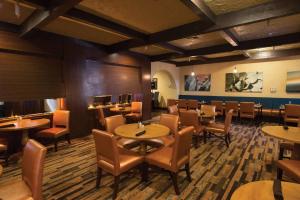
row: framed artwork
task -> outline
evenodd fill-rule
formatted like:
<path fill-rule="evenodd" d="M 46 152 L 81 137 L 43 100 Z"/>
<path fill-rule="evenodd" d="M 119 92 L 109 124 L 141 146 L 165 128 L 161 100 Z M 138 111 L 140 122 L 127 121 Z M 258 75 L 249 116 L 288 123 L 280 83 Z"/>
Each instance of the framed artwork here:
<path fill-rule="evenodd" d="M 211 74 L 198 74 L 193 76 L 191 75 L 186 75 L 184 76 L 185 86 L 185 91 L 210 91 L 211 83 Z"/>
<path fill-rule="evenodd" d="M 261 72 L 242 72 L 238 73 L 226 73 L 225 82 L 225 91 L 228 92 L 246 92 L 261 93 L 263 88 L 263 73 Z"/>
<path fill-rule="evenodd" d="M 153 90 L 157 90 L 157 78 L 153 78 L 151 82 L 151 89 Z"/>
<path fill-rule="evenodd" d="M 287 72 L 286 90 L 286 92 L 292 93 L 295 92 L 300 92 L 300 71 L 290 71 L 292 72 Z"/>

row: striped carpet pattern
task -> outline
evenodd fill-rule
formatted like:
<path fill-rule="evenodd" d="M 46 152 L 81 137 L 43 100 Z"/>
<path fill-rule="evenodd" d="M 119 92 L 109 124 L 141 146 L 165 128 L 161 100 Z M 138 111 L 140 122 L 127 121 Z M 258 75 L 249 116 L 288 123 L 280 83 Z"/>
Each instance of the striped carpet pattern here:
<path fill-rule="evenodd" d="M 234 190 L 239 186 L 248 182 L 257 180 L 272 179 L 276 176 L 276 170 L 273 163 L 277 158 L 278 142 L 276 139 L 265 137 L 260 128 L 253 125 L 245 124 L 233 124 L 231 129 L 232 141 L 228 149 L 222 140 L 212 137 L 208 139 L 206 144 L 202 144 L 196 149 L 192 148 L 191 153 L 191 168 L 192 182 L 188 182 L 184 171 L 179 174 L 179 187 L 181 191 L 181 196 L 176 196 L 168 173 L 161 171 L 154 171 L 149 174 L 149 181 L 145 183 L 141 181 L 139 171 L 135 169 L 121 176 L 121 180 L 119 188 L 118 199 L 139 200 L 162 199 L 229 199 Z M 105 172 L 102 177 L 100 190 L 95 188 L 96 176 L 96 160 L 93 137 L 89 136 L 84 138 L 74 139 L 70 145 L 64 142 L 59 143 L 58 152 L 54 152 L 51 146 L 49 147 L 45 163 L 43 185 L 43 193 L 44 199 L 55 199 L 59 200 L 66 199 L 81 199 L 85 200 L 102 199 L 111 199 L 112 195 L 113 181 L 113 177 Z M 20 163 L 16 163 L 4 168 L 4 172 L 0 180 L 0 184 L 6 181 L 20 178 Z"/>

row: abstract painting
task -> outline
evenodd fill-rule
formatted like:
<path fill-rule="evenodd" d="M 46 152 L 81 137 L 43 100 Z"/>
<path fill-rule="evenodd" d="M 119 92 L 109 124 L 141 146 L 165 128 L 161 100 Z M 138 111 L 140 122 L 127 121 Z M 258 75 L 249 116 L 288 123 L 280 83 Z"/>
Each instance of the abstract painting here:
<path fill-rule="evenodd" d="M 287 72 L 287 77 L 286 88 L 286 92 L 300 92 L 300 71 L 293 71 L 291 72 Z"/>
<path fill-rule="evenodd" d="M 211 83 L 211 74 L 198 74 L 193 76 L 191 75 L 186 75 L 184 76 L 185 80 L 185 91 L 210 91 Z"/>
<path fill-rule="evenodd" d="M 263 73 L 261 72 L 241 72 L 239 73 L 226 73 L 226 79 L 225 91 L 228 92 L 251 92 L 258 93 L 262 92 L 263 86 Z"/>

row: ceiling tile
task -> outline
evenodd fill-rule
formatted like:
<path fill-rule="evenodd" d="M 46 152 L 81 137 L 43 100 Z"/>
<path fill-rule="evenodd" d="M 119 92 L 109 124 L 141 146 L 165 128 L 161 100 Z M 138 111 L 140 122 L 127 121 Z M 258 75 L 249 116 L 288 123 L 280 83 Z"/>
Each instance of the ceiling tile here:
<path fill-rule="evenodd" d="M 78 5 L 76 7 L 87 12 L 91 13 L 115 22 L 144 33 L 152 33 L 161 31 L 198 20 L 200 18 L 192 12 L 189 8 L 180 1 L 176 0 L 97 0 L 84 0 Z"/>
<path fill-rule="evenodd" d="M 227 43 L 227 41 L 221 36 L 219 32 L 213 32 L 211 33 L 203 34 L 186 38 L 180 39 L 179 40 L 171 41 L 170 43 L 174 45 L 182 48 L 188 50 L 192 49 L 201 48 L 205 47 L 218 45 Z"/>
<path fill-rule="evenodd" d="M 268 2 L 273 1 L 271 0 L 204 0 L 204 1 L 209 8 L 217 15 L 218 15 L 231 12 L 240 10 L 251 7 Z"/>
<path fill-rule="evenodd" d="M 32 13 L 32 12 L 36 9 L 32 7 L 21 3 L 19 3 L 20 7 L 20 17 L 17 17 L 15 14 L 15 1 L 2 0 L 2 5 L 0 9 L 0 21 L 2 21 L 14 24 L 19 25 L 27 19 Z"/>
<path fill-rule="evenodd" d="M 106 45 L 110 45 L 128 39 L 126 36 L 120 35 L 109 31 L 98 27 L 93 25 L 88 24 L 68 18 L 64 17 L 59 17 L 59 18 L 53 21 L 46 26 L 42 28 L 42 30 L 62 35 L 93 42 Z"/>

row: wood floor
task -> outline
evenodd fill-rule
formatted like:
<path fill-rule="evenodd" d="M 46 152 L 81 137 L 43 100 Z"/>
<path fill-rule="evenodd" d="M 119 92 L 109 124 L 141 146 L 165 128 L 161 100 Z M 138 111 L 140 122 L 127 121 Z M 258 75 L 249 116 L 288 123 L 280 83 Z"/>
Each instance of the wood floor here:
<path fill-rule="evenodd" d="M 207 144 L 201 144 L 198 149 L 192 148 L 191 155 L 191 169 L 192 181 L 191 183 L 186 180 L 184 171 L 179 174 L 179 185 L 181 192 L 181 196 L 176 196 L 170 179 L 168 174 L 163 172 L 153 172 L 149 174 L 149 182 L 145 183 L 140 183 L 140 176 L 137 169 L 125 174 L 121 177 L 120 190 L 118 195 L 118 199 L 138 199 L 136 200 L 148 199 L 229 199 L 233 191 L 240 185 L 251 181 L 269 179 L 274 179 L 276 175 L 276 171 L 273 163 L 277 158 L 278 140 L 271 138 L 267 139 L 261 131 L 260 127 L 256 127 L 253 125 L 246 125 L 234 124 L 232 127 L 232 142 L 227 149 L 224 142 L 216 138 L 209 138 Z M 46 158 L 43 185 L 43 191 L 44 199 L 110 199 L 112 194 L 113 177 L 105 173 L 102 179 L 100 190 L 95 188 L 96 171 L 94 142 L 91 136 L 73 140 L 71 146 L 64 142 L 60 143 L 58 152 L 54 152 L 50 147 Z M 10 180 L 20 178 L 20 164 L 12 164 L 8 167 L 5 167 L 3 175 L 0 179 L 0 183 Z"/>

